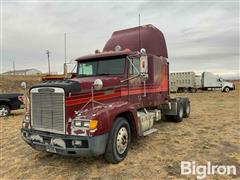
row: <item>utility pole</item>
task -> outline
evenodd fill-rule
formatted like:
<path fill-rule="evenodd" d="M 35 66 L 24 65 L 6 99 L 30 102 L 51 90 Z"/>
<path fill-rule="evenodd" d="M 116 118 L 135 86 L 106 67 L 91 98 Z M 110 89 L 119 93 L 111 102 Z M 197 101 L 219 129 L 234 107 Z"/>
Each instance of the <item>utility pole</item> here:
<path fill-rule="evenodd" d="M 65 65 L 66 63 L 66 58 L 67 60 L 66 53 L 66 33 L 64 33 L 64 47 L 65 61 Z"/>
<path fill-rule="evenodd" d="M 49 75 L 51 71 L 50 70 L 50 57 L 49 59 L 50 55 L 50 51 L 48 50 L 46 50 L 46 52 L 48 60 L 48 67 Z"/>
<path fill-rule="evenodd" d="M 66 33 L 64 33 L 64 59 L 65 61 L 64 66 L 64 70 L 63 74 L 64 72 L 64 77 L 68 76 L 67 75 L 67 62 L 66 64 L 67 60 L 66 49 Z"/>
<path fill-rule="evenodd" d="M 15 75 L 15 61 L 13 61 L 13 75 Z"/>

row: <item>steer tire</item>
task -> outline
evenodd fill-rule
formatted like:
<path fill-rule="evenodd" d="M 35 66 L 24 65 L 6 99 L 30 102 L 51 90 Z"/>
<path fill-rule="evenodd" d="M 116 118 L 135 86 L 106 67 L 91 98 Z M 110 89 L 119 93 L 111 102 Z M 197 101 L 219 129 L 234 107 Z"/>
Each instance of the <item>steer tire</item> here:
<path fill-rule="evenodd" d="M 10 115 L 11 110 L 9 106 L 7 105 L 2 105 L 4 104 L 0 105 L 0 117 L 5 117 L 9 115 Z"/>
<path fill-rule="evenodd" d="M 223 91 L 227 93 L 231 90 L 230 89 L 229 87 L 225 87 Z"/>
<path fill-rule="evenodd" d="M 128 150 L 131 140 L 131 134 L 130 127 L 128 122 L 125 118 L 121 117 L 117 117 L 113 124 L 112 128 L 109 135 L 108 141 L 104 155 L 105 160 L 110 163 L 115 164 L 119 163 L 120 162 L 127 156 Z M 122 147 L 117 145 L 121 144 L 123 148 L 122 149 L 120 148 Z M 119 148 L 116 147 L 118 146 Z M 127 137 L 126 135 L 127 133 Z"/>

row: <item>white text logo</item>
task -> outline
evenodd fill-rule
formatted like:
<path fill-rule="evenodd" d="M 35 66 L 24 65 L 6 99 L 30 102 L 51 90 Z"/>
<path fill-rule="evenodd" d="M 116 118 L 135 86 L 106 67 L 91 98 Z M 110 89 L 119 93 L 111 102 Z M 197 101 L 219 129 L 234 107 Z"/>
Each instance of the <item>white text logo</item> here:
<path fill-rule="evenodd" d="M 212 175 L 216 174 L 223 175 L 236 175 L 236 166 L 232 165 L 212 165 L 211 162 L 208 161 L 206 165 L 196 165 L 196 162 L 194 161 L 191 162 L 187 161 L 181 161 L 181 175 L 196 175 L 197 179 L 202 179 L 206 177 L 208 175 Z"/>

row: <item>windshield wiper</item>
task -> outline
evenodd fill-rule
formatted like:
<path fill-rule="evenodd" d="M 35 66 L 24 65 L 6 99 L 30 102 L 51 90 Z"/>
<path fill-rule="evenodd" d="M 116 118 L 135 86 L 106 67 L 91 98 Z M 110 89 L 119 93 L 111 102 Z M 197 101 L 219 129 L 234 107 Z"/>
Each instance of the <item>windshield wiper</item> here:
<path fill-rule="evenodd" d="M 93 75 L 82 74 L 78 74 L 79 77 L 84 77 L 91 76 Z"/>

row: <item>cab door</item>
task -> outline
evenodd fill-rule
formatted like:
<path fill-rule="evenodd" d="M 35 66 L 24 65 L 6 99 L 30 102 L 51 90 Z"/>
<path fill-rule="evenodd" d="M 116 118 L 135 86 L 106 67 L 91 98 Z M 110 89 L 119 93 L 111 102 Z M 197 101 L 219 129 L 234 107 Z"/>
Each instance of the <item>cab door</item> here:
<path fill-rule="evenodd" d="M 140 62 L 139 58 L 133 58 L 129 60 L 129 68 L 128 76 L 129 82 L 129 99 L 130 103 L 134 104 L 138 106 L 141 106 L 142 102 L 142 84 L 141 79 L 139 75 L 140 71 Z"/>

